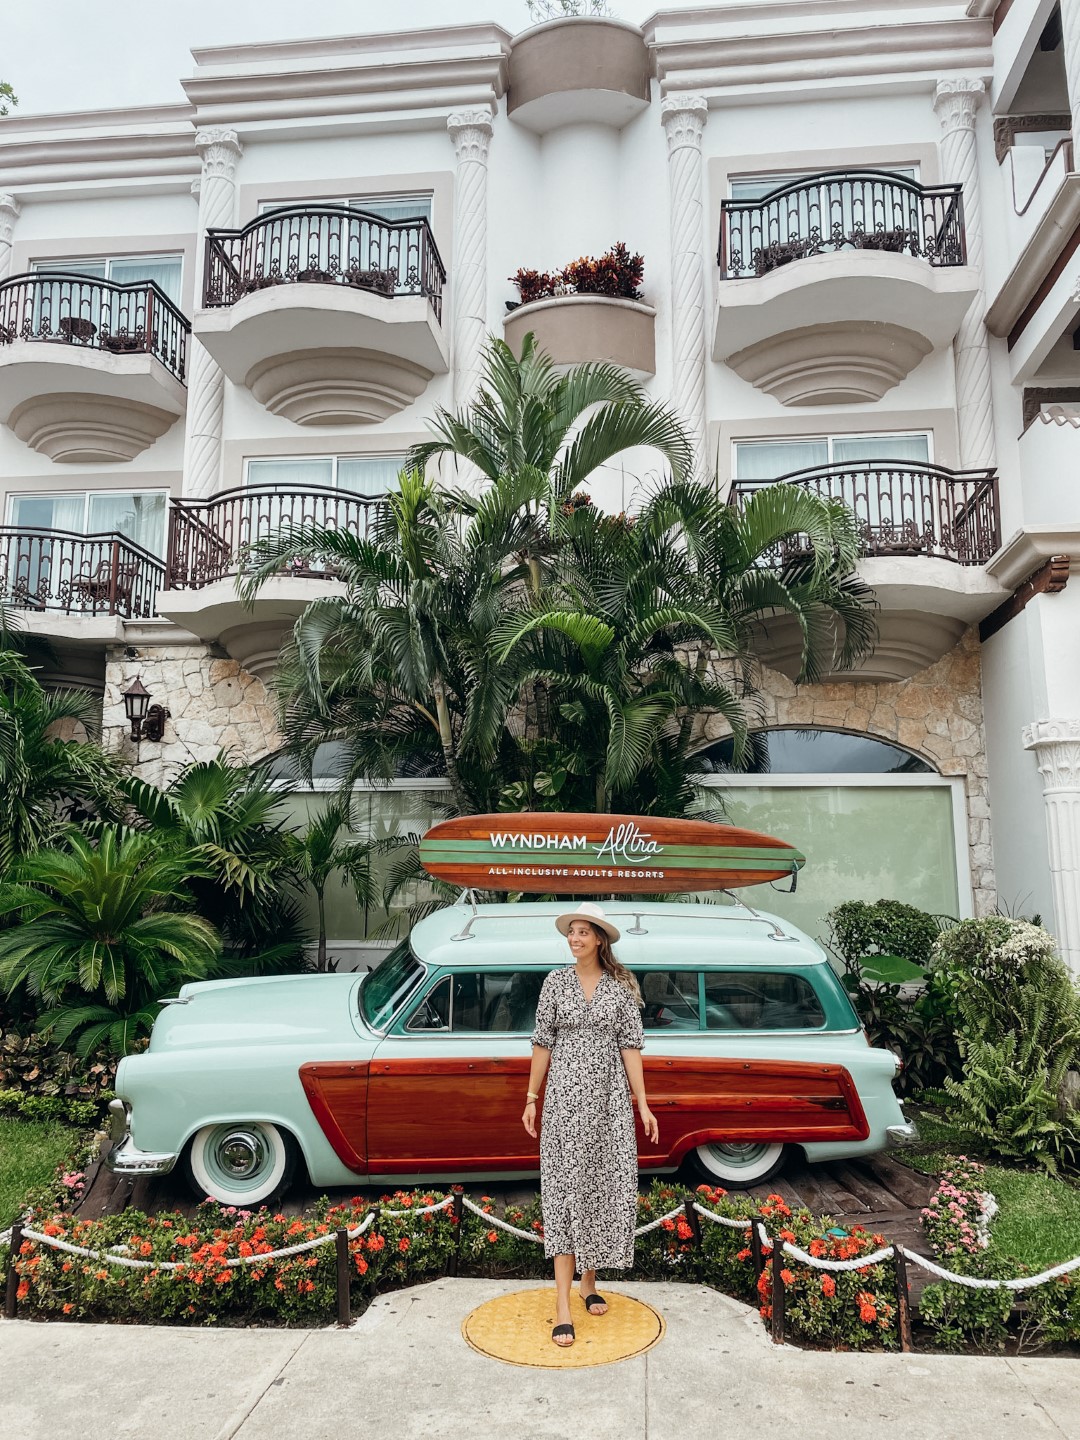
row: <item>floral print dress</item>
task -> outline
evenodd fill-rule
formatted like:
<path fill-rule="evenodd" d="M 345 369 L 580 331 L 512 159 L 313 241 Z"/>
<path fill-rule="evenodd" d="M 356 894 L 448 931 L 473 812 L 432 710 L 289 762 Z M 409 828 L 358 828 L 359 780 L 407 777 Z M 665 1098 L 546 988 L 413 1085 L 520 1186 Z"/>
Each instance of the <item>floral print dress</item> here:
<path fill-rule="evenodd" d="M 641 1009 L 632 993 L 605 971 L 588 1001 L 573 964 L 547 974 L 538 999 L 532 1044 L 552 1051 L 540 1119 L 541 1193 L 546 1257 L 574 1253 L 577 1270 L 632 1267 L 637 1216 L 638 1170 L 634 1112 L 630 1088 L 620 1050 L 644 1048 Z"/>

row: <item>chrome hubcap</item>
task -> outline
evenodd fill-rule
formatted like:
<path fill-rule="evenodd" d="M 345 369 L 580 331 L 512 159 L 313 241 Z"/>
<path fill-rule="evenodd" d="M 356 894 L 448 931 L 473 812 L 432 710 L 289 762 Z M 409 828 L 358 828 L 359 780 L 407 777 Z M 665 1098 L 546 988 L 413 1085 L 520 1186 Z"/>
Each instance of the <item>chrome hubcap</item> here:
<path fill-rule="evenodd" d="M 232 1131 L 219 1142 L 217 1158 L 222 1169 L 227 1175 L 237 1179 L 246 1179 L 259 1171 L 266 1162 L 266 1149 L 262 1138 L 258 1133 L 246 1131 Z"/>

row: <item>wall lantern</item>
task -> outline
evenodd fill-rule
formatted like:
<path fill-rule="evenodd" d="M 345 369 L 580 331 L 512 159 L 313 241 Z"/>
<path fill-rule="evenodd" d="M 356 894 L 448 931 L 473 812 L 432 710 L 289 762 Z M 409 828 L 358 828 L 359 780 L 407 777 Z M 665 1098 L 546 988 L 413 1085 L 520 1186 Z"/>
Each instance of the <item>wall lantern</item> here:
<path fill-rule="evenodd" d="M 129 689 L 122 693 L 126 716 L 131 725 L 131 739 L 136 743 L 143 739 L 159 743 L 163 737 L 165 721 L 171 712 L 159 705 L 150 703 L 151 696 L 137 676 Z"/>

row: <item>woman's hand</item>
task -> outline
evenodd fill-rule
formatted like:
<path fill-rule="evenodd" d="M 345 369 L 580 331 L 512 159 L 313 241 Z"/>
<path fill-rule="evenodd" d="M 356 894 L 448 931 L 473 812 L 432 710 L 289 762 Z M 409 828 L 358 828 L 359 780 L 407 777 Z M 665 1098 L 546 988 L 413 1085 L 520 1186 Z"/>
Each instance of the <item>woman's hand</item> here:
<path fill-rule="evenodd" d="M 534 1138 L 537 1136 L 536 1123 L 536 1101 L 529 1101 L 527 1104 L 523 1113 L 522 1120 L 524 1127 L 529 1135 Z"/>
<path fill-rule="evenodd" d="M 654 1144 L 658 1144 L 658 1121 L 646 1104 L 640 1103 L 638 1109 L 646 1139 Z"/>

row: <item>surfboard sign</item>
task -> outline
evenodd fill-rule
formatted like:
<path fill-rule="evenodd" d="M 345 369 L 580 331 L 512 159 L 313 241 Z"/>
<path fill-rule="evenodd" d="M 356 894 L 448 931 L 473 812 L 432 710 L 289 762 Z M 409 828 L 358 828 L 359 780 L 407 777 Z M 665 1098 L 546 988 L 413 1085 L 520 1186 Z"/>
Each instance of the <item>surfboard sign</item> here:
<path fill-rule="evenodd" d="M 464 888 L 522 892 L 648 894 L 730 889 L 794 876 L 805 862 L 805 856 L 786 842 L 761 833 L 708 822 L 671 818 L 602 814 L 529 812 L 516 814 L 483 814 L 452 819 L 435 825 L 420 841 L 421 866 L 432 876 Z"/>

